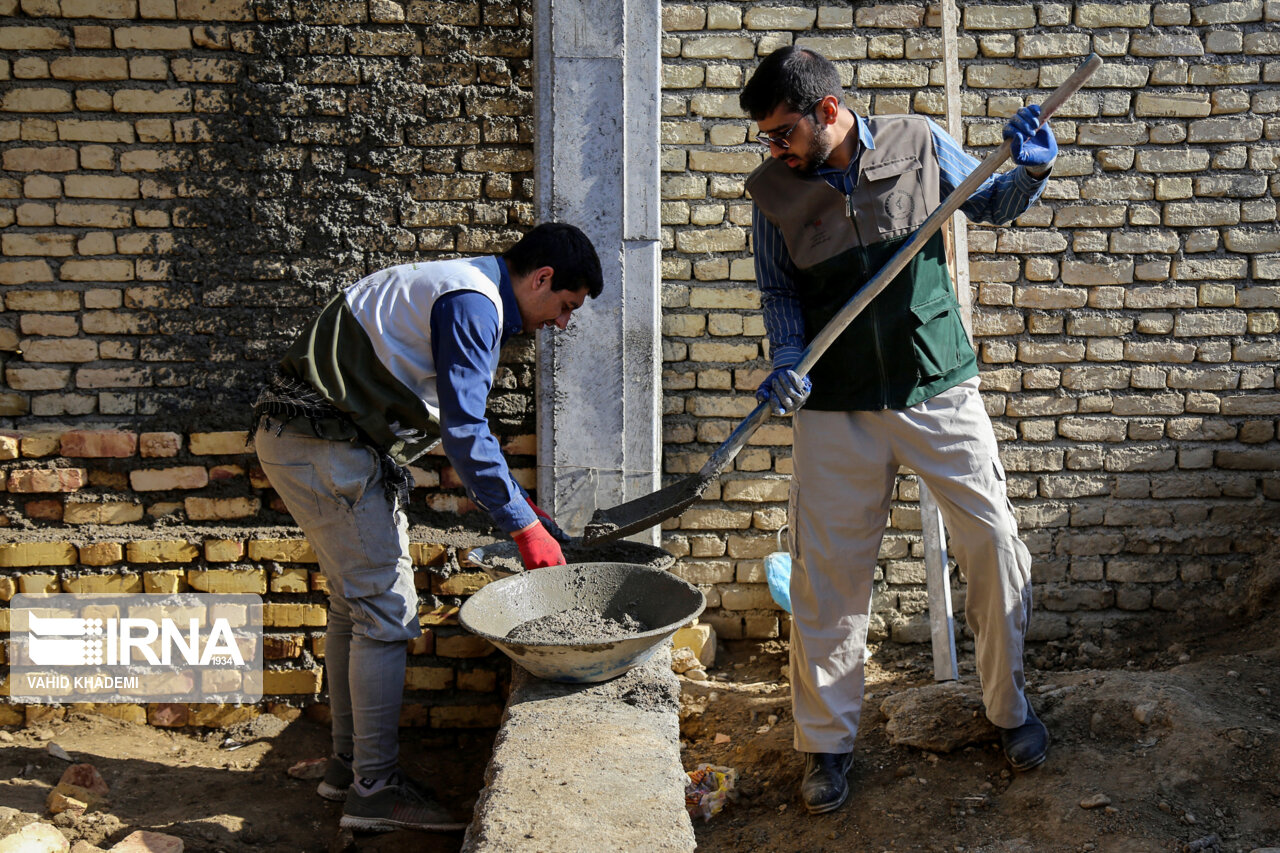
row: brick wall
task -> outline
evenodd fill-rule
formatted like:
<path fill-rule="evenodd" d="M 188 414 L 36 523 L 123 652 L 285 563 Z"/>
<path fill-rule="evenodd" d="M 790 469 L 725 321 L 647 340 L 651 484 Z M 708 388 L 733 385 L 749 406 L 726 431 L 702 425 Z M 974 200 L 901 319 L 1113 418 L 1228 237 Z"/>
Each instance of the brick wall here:
<path fill-rule="evenodd" d="M 964 5 L 960 47 L 967 149 L 980 158 L 998 146 L 1004 121 L 1022 105 L 1041 101 L 1093 50 L 1108 63 L 1052 122 L 1062 150 L 1043 201 L 1008 228 L 970 228 L 975 334 L 987 407 L 993 418 L 1024 538 L 1033 553 L 1038 611 L 1032 634 L 1045 640 L 1185 608 L 1226 609 L 1280 520 L 1277 365 L 1280 360 L 1280 238 L 1275 200 L 1280 191 L 1280 3 L 1271 0 L 1223 3 L 1064 3 Z M 943 119 L 939 10 L 915 5 L 666 2 L 663 6 L 664 419 L 667 475 L 693 473 L 754 403 L 751 395 L 769 364 L 749 251 L 750 207 L 742 182 L 763 156 L 737 103 L 738 90 L 761 57 L 786 44 L 810 45 L 835 61 L 848 88 L 847 104 L 861 114 L 917 112 Z M 677 570 L 709 592 L 709 620 L 726 636 L 773 636 L 788 630 L 762 583 L 762 562 L 786 516 L 790 427 L 776 418 L 764 426 L 704 503 L 666 527 L 665 546 L 682 556 Z M 916 481 L 899 478 L 881 556 L 872 635 L 918 640 L 928 636 Z"/>
<path fill-rule="evenodd" d="M 413 0 L 0 0 L 0 518 L 0 602 L 22 591 L 244 590 L 263 593 L 268 603 L 267 694 L 292 703 L 313 698 L 321 687 L 324 590 L 305 542 L 279 542 L 297 532 L 245 445 L 248 404 L 299 327 L 342 287 L 374 269 L 410 260 L 503 250 L 532 223 L 530 9 L 518 0 L 479 3 Z M 456 627 L 456 603 L 482 581 L 447 542 L 418 541 L 415 546 L 427 636 L 412 648 L 406 721 L 445 727 L 496 725 L 504 661 Z M 525 485 L 534 484 L 533 346 L 524 340 L 505 350 L 491 409 L 493 424 Z M 418 467 L 413 520 L 474 509 L 441 455 Z M 225 721 L 219 713 L 151 709 L 156 721 Z M 443 581 L 437 567 L 460 568 L 464 569 Z"/>
<path fill-rule="evenodd" d="M 33 590 L 263 587 L 273 610 L 269 667 L 284 702 L 316 696 L 323 591 L 303 544 L 272 550 L 296 532 L 242 442 L 246 404 L 293 332 L 343 285 L 369 270 L 411 258 L 501 250 L 532 220 L 529 6 L 510 2 L 161 0 L 0 0 L 0 369 L 0 600 Z M 997 143 L 1004 119 L 1023 103 L 1043 98 L 1092 49 L 1109 64 L 1054 120 L 1064 150 L 1044 201 L 1011 227 L 971 230 L 977 345 L 1016 508 L 1035 561 L 1041 639 L 1205 603 L 1225 610 L 1276 523 L 1280 260 L 1275 201 L 1280 160 L 1280 2 L 982 5 L 962 10 L 967 144 L 979 157 Z M 812 43 L 838 62 L 858 111 L 942 113 L 937 12 L 909 6 L 666 3 L 663 7 L 664 420 L 667 476 L 692 473 L 746 412 L 768 360 L 748 244 L 750 208 L 742 182 L 761 156 L 736 105 L 738 88 L 760 57 L 784 43 Z M 762 562 L 785 518 L 790 428 L 780 420 L 765 425 L 704 502 L 667 526 L 664 541 L 681 559 L 676 570 L 708 591 L 708 619 L 727 637 L 786 634 L 763 583 Z M 445 726 L 494 721 L 502 662 L 469 646 L 447 610 L 482 579 L 464 570 L 444 586 L 432 563 L 465 564 L 465 552 L 423 540 L 417 550 L 431 648 L 414 647 L 413 720 Z M 925 623 L 916 481 L 901 478 L 883 550 L 874 635 L 919 640 Z M 525 341 L 505 352 L 492 419 L 526 486 L 533 483 L 532 345 Z M 437 455 L 419 469 L 414 514 L 470 510 L 453 473 Z M 219 721 L 223 712 L 140 709 L 164 720 Z"/>

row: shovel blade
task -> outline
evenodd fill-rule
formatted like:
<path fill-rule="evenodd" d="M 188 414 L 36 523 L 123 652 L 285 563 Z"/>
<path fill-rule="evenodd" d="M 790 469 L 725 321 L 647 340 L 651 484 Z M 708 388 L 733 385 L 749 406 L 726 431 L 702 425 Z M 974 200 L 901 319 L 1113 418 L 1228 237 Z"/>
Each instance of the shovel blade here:
<path fill-rule="evenodd" d="M 627 536 L 654 526 L 669 518 L 677 516 L 700 498 L 714 476 L 700 473 L 679 481 L 660 490 L 607 509 L 597 509 L 583 532 L 582 543 L 589 546 L 606 542 Z"/>

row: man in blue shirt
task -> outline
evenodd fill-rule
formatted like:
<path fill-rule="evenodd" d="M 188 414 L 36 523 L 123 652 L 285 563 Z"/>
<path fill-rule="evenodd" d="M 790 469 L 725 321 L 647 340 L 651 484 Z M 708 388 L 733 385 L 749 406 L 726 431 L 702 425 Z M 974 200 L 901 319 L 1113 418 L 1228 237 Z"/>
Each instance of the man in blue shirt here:
<path fill-rule="evenodd" d="M 484 413 L 503 343 L 513 335 L 547 327 L 566 328 L 573 312 L 603 290 L 601 267 L 594 248 L 582 232 L 569 224 L 547 223 L 533 229 L 503 255 L 406 264 L 381 270 L 344 289 L 306 328 L 282 358 L 279 371 L 255 403 L 257 453 L 267 476 L 312 546 L 329 587 L 326 662 L 333 726 L 333 753 L 317 793 L 330 800 L 345 800 L 342 827 L 363 830 L 463 828 L 398 768 L 398 729 L 408 641 L 420 635 L 405 512 L 411 482 L 406 466 L 439 443 L 472 498 L 515 541 L 527 569 L 563 564 L 559 529 L 514 480 Z"/>
<path fill-rule="evenodd" d="M 805 377 L 793 371 L 807 345 L 978 164 L 954 140 L 923 115 L 860 117 L 845 108 L 838 73 L 828 60 L 809 49 L 788 46 L 762 61 L 739 97 L 772 155 L 746 181 L 753 201 L 753 250 L 773 368 L 757 393 L 780 414 L 794 414 L 791 544 L 793 558 L 791 669 L 796 749 L 807 756 L 800 793 L 810 813 L 828 812 L 844 804 L 864 687 L 864 656 L 876 564 L 897 470 L 908 466 L 927 484 L 941 508 L 958 562 L 967 573 L 966 620 L 973 631 L 987 717 L 999 728 L 1004 753 L 1016 771 L 1044 762 L 1049 736 L 1026 699 L 1022 655 L 1031 602 L 1029 552 L 1019 538 L 991 423 L 979 398 L 976 357 L 964 331 L 940 233 L 933 236 L 907 266 L 840 335 Z M 1003 224 L 1022 212 L 1040 195 L 1057 150 L 1052 133 L 1038 122 L 1038 106 L 1022 108 L 1006 128 L 1018 168 L 984 183 L 961 207 L 970 218 Z"/>

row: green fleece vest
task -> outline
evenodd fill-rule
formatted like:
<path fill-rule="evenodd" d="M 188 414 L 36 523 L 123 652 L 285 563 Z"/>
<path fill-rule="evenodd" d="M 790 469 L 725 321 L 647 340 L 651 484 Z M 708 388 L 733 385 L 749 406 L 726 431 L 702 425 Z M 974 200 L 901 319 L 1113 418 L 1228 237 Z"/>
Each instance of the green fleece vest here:
<path fill-rule="evenodd" d="M 857 186 L 848 198 L 817 175 L 800 175 L 782 162 L 771 158 L 750 176 L 746 186 L 761 213 L 779 229 L 797 270 L 795 284 L 805 323 L 805 343 L 811 341 L 850 298 L 880 270 L 898 248 L 940 204 L 939 171 L 931 132 L 923 116 L 887 116 L 868 119 L 875 147 L 864 151 L 859 160 Z M 814 388 L 805 408 L 829 411 L 899 409 L 912 406 L 977 374 L 976 356 L 967 338 L 946 264 L 942 232 L 935 234 L 896 278 L 856 317 L 809 372 Z"/>

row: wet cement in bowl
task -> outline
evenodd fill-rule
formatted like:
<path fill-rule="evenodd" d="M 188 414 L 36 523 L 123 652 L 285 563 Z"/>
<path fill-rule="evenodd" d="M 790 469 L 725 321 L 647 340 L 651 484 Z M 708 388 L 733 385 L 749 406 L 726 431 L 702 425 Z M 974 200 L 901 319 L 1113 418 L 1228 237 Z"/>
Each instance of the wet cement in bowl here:
<path fill-rule="evenodd" d="M 529 644 L 554 643 L 566 641 L 581 643 L 600 643 L 645 632 L 649 627 L 629 614 L 623 614 L 620 619 L 606 617 L 598 611 L 579 606 L 557 613 L 529 620 L 514 627 L 506 637 L 511 641 Z"/>

